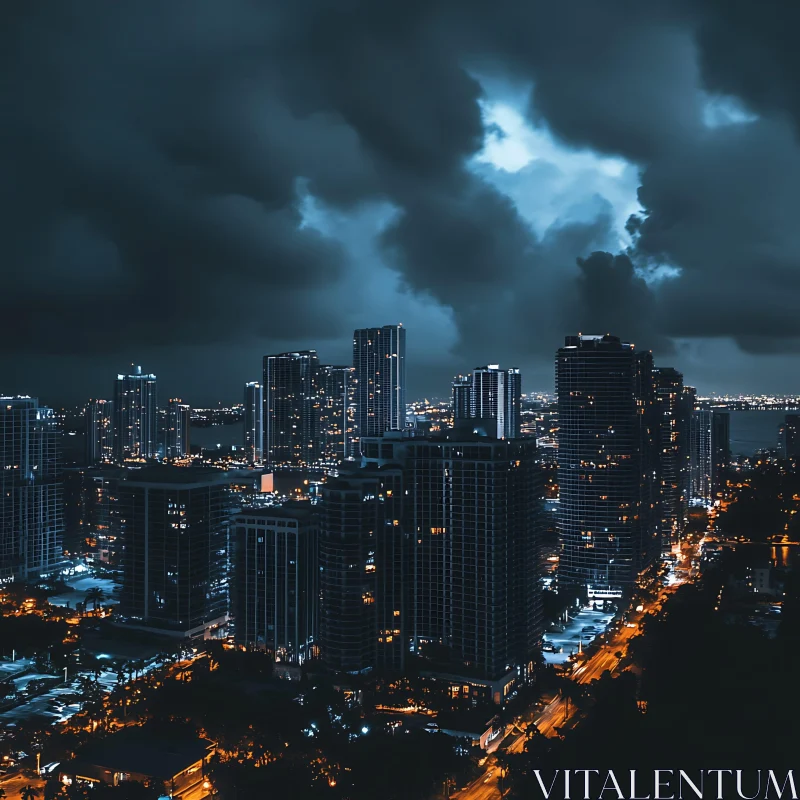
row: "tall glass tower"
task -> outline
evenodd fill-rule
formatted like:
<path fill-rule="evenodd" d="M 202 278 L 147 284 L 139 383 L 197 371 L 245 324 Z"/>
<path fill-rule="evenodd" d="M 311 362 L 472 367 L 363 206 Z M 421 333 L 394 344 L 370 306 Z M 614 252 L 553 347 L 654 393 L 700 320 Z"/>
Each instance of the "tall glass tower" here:
<path fill-rule="evenodd" d="M 117 461 L 122 461 L 128 458 L 139 459 L 149 459 L 158 457 L 157 392 L 156 376 L 152 374 L 143 374 L 141 366 L 137 366 L 132 374 L 119 374 L 115 382 L 114 405 L 114 456 Z"/>
<path fill-rule="evenodd" d="M 263 390 L 261 382 L 253 381 L 245 384 L 244 393 L 244 446 L 248 464 L 259 467 L 263 461 Z"/>
<path fill-rule="evenodd" d="M 406 330 L 400 325 L 389 325 L 378 328 L 355 329 L 353 343 L 353 363 L 356 381 L 356 429 L 359 437 L 376 436 L 386 431 L 404 429 L 406 416 L 406 380 L 405 367 L 406 345 Z"/>
<path fill-rule="evenodd" d="M 520 432 L 521 375 L 518 368 L 503 370 L 497 365 L 489 365 L 474 368 L 472 375 L 472 383 L 470 395 L 470 416 L 492 427 L 491 435 L 496 438 L 517 438 Z"/>
<path fill-rule="evenodd" d="M 178 459 L 186 458 L 190 453 L 190 437 L 191 409 L 190 405 L 183 403 L 181 399 L 170 399 L 168 405 L 165 444 L 165 454 L 168 460 L 172 461 Z"/>
<path fill-rule="evenodd" d="M 560 496 L 557 526 L 561 548 L 558 584 L 575 586 L 592 598 L 604 600 L 624 595 L 659 554 L 658 419 L 650 352 L 641 353 L 615 336 L 577 336 L 568 336 L 556 355 L 556 387 L 559 422 L 558 441 L 558 480 Z"/>
<path fill-rule="evenodd" d="M 321 461 L 326 468 L 334 468 L 341 462 L 354 456 L 354 446 L 355 386 L 354 367 L 344 366 L 321 365 L 318 374 L 318 385 L 321 415 L 320 420 L 320 435 L 322 443 Z"/>
<path fill-rule="evenodd" d="M 264 460 L 269 467 L 307 467 L 317 465 L 322 447 L 319 439 L 320 405 L 318 390 L 319 359 L 315 350 L 266 355 L 263 360 L 264 374 Z"/>
<path fill-rule="evenodd" d="M 671 544 L 676 543 L 685 523 L 686 504 L 683 462 L 688 443 L 684 440 L 686 428 L 684 421 L 685 409 L 683 375 L 673 368 L 666 367 L 653 369 L 659 420 L 660 500 L 662 547 L 668 550 Z"/>
<path fill-rule="evenodd" d="M 59 460 L 61 435 L 52 409 L 40 406 L 36 397 L 0 397 L 0 578 L 22 580 L 53 572 L 61 563 L 64 526 L 63 513 L 63 490 Z"/>
<path fill-rule="evenodd" d="M 102 399 L 93 399 L 88 401 L 85 411 L 86 443 L 86 460 L 89 465 L 111 461 L 113 457 L 114 430 L 113 423 L 113 402 Z"/>

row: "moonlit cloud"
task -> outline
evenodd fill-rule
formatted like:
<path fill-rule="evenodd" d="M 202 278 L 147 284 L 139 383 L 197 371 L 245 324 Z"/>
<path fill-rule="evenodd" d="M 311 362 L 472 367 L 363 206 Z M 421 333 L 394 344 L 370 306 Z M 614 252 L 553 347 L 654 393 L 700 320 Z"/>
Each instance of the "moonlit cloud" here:
<path fill-rule="evenodd" d="M 501 101 L 485 100 L 481 106 L 487 133 L 482 151 L 474 158 L 474 168 L 513 200 L 521 215 L 539 236 L 544 236 L 549 228 L 574 222 L 588 223 L 611 209 L 618 240 L 609 244 L 621 249 L 631 243 L 624 224 L 631 215 L 641 212 L 636 193 L 639 183 L 638 168 L 621 158 L 599 155 L 587 149 L 576 150 L 558 141 L 544 125 L 534 126 L 524 115 L 525 102 L 518 94 L 512 99 Z M 515 98 L 518 106 L 511 105 Z"/>
<path fill-rule="evenodd" d="M 754 122 L 759 119 L 758 115 L 747 110 L 740 99 L 732 96 L 710 95 L 702 92 L 703 100 L 703 123 L 710 129 L 731 125 L 740 125 Z"/>

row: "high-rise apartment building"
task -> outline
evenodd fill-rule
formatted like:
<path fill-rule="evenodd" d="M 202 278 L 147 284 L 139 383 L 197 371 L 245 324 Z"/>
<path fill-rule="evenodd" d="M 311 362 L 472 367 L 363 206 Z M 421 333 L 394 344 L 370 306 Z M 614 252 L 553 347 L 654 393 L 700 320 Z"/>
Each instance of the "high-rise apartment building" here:
<path fill-rule="evenodd" d="M 61 433 L 52 409 L 40 406 L 36 397 L 0 397 L 0 578 L 22 580 L 52 573 L 62 564 L 62 544 L 64 528 L 63 490 L 59 459 Z"/>
<path fill-rule="evenodd" d="M 266 355 L 263 360 L 264 374 L 263 392 L 264 396 L 264 461 L 270 468 L 315 466 L 319 462 L 321 447 L 319 432 L 320 420 L 320 403 L 318 389 L 319 360 L 315 350 Z"/>
<path fill-rule="evenodd" d="M 402 670 L 407 650 L 405 623 L 404 545 L 407 534 L 401 526 L 403 501 L 402 474 L 398 468 L 358 467 L 353 461 L 343 464 L 338 477 L 330 480 L 323 486 L 320 521 L 320 651 L 328 667 L 335 671 L 359 674 L 378 668 Z"/>
<path fill-rule="evenodd" d="M 314 656 L 318 647 L 319 588 L 318 527 L 317 507 L 307 502 L 291 502 L 279 507 L 244 510 L 233 518 L 234 535 L 232 596 L 235 621 L 235 639 L 238 644 L 268 651 L 278 663 L 301 664 Z"/>
<path fill-rule="evenodd" d="M 692 502 L 710 506 L 724 495 L 727 473 L 730 462 L 730 416 L 727 410 L 705 408 L 693 411 L 690 426 L 690 493 Z"/>
<path fill-rule="evenodd" d="M 64 517 L 65 521 L 64 550 L 67 555 L 85 554 L 92 560 L 106 567 L 115 568 L 117 564 L 116 534 L 111 520 L 116 509 L 116 488 L 125 475 L 125 468 L 108 465 L 87 467 L 69 467 L 64 470 Z"/>
<path fill-rule="evenodd" d="M 658 442 L 661 525 L 662 548 L 668 550 L 671 545 L 677 542 L 684 525 L 687 512 L 685 490 L 685 455 L 689 444 L 684 438 L 686 434 L 686 407 L 682 374 L 673 368 L 653 368 L 659 426 Z"/>
<path fill-rule="evenodd" d="M 343 366 L 321 365 L 318 372 L 318 390 L 320 409 L 321 463 L 327 469 L 334 468 L 345 459 L 355 458 L 355 394 L 356 390 L 355 371 L 353 367 Z"/>
<path fill-rule="evenodd" d="M 244 445 L 247 463 L 253 466 L 260 466 L 263 462 L 263 447 L 264 441 L 263 430 L 264 410 L 262 383 L 254 381 L 245 384 L 244 395 Z"/>
<path fill-rule="evenodd" d="M 731 461 L 730 438 L 730 415 L 728 411 L 714 410 L 711 415 L 711 484 L 712 496 L 714 500 L 722 499 L 725 495 L 727 483 L 727 474 Z"/>
<path fill-rule="evenodd" d="M 405 372 L 406 330 L 400 325 L 355 330 L 353 342 L 353 361 L 356 383 L 356 428 L 359 437 L 375 436 L 391 430 L 404 430 L 406 418 L 406 379 Z"/>
<path fill-rule="evenodd" d="M 542 483 L 534 439 L 500 440 L 462 430 L 448 430 L 425 438 L 394 431 L 362 441 L 363 468 L 327 489 L 336 493 L 342 520 L 361 519 L 361 537 L 353 536 L 368 560 L 368 569 L 344 552 L 337 538 L 330 542 L 331 557 L 353 568 L 345 571 L 352 579 L 353 608 L 360 608 L 354 598 L 375 596 L 376 616 L 361 620 L 360 637 L 349 637 L 365 643 L 374 638 L 377 626 L 377 664 L 397 666 L 407 650 L 422 658 L 421 668 L 438 677 L 471 687 L 502 703 L 515 682 L 527 676 L 542 635 L 539 550 L 542 521 Z M 350 490 L 350 511 L 345 508 L 345 485 Z M 323 622 L 325 614 L 325 567 L 323 571 Z M 323 515 L 329 498 L 327 491 L 323 500 Z M 339 531 L 343 521 L 331 527 Z"/>
<path fill-rule="evenodd" d="M 652 564 L 660 549 L 659 524 L 658 449 L 659 427 L 650 352 L 641 353 L 615 336 L 577 336 L 568 336 L 556 355 L 556 384 L 558 415 L 558 480 L 560 496 L 557 524 L 561 551 L 558 575 L 559 584 L 578 587 L 591 598 L 606 599 L 620 597 L 632 588 L 638 576 Z"/>
<path fill-rule="evenodd" d="M 113 402 L 102 399 L 94 399 L 88 401 L 84 414 L 85 420 L 86 452 L 86 463 L 90 465 L 112 461 L 114 449 Z"/>
<path fill-rule="evenodd" d="M 128 459 L 144 460 L 159 457 L 157 398 L 157 383 L 155 375 L 142 373 L 141 367 L 137 366 L 132 374 L 119 374 L 115 382 L 114 403 L 114 456 L 117 461 Z"/>
<path fill-rule="evenodd" d="M 456 420 L 473 419 L 476 430 L 485 430 L 486 434 L 495 438 L 516 438 L 520 436 L 521 414 L 521 374 L 517 368 L 501 370 L 499 365 L 487 365 L 475 368 L 470 377 L 458 376 L 453 383 L 453 408 L 454 426 Z"/>
<path fill-rule="evenodd" d="M 230 519 L 233 511 L 229 486 L 235 479 L 231 474 L 213 469 L 159 465 L 132 471 L 118 486 L 114 521 L 117 546 L 121 545 L 122 586 L 120 612 L 129 624 L 168 631 L 185 636 L 197 636 L 224 624 L 228 617 L 228 564 Z"/>
<path fill-rule="evenodd" d="M 797 460 L 800 456 L 800 414 L 787 414 L 781 427 L 779 441 L 779 454 L 781 458 L 792 460 Z"/>
<path fill-rule="evenodd" d="M 190 441 L 191 407 L 180 399 L 170 399 L 168 404 L 167 411 L 165 445 L 165 456 L 170 461 L 186 458 L 190 455 Z"/>
<path fill-rule="evenodd" d="M 712 503 L 711 472 L 712 454 L 711 435 L 711 420 L 712 412 L 708 409 L 695 409 L 692 414 L 690 425 L 690 502 L 710 507 Z"/>
<path fill-rule="evenodd" d="M 453 419 L 454 427 L 457 421 L 471 418 L 471 401 L 472 377 L 460 375 L 453 380 L 452 387 L 452 399 Z"/>

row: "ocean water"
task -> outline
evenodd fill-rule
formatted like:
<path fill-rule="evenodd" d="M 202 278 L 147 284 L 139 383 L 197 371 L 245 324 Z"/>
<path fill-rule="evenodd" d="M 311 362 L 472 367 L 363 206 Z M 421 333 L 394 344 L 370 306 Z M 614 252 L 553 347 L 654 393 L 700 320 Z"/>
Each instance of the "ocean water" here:
<path fill-rule="evenodd" d="M 192 426 L 190 430 L 190 445 L 195 446 L 200 446 L 204 448 L 213 449 L 219 446 L 226 447 L 233 445 L 242 446 L 244 434 L 244 422 L 234 423 L 235 424 L 213 426 L 205 428 Z"/>
<path fill-rule="evenodd" d="M 731 452 L 749 456 L 754 454 L 757 449 L 777 448 L 778 430 L 785 418 L 787 411 L 730 411 L 730 422 Z"/>

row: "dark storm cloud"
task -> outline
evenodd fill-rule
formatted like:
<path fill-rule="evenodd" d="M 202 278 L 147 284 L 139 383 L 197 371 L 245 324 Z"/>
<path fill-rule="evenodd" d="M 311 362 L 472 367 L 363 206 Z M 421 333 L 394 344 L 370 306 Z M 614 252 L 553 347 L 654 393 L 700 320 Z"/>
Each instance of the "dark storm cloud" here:
<path fill-rule="evenodd" d="M 352 266 L 343 247 L 302 222 L 306 192 L 335 210 L 355 213 L 368 202 L 387 203 L 397 211 L 379 238 L 383 254 L 406 288 L 450 308 L 459 332 L 458 357 L 468 361 L 533 359 L 550 355 L 565 332 L 601 327 L 668 354 L 671 337 L 733 337 L 748 351 L 796 348 L 800 246 L 795 229 L 800 150 L 784 116 L 800 120 L 790 4 L 642 2 L 409 2 L 204 0 L 126 4 L 84 0 L 46 5 L 6 5 L 0 13 L 0 100 L 9 112 L 0 131 L 3 271 L 0 318 L 23 335 L 0 339 L 6 353 L 122 353 L 137 345 L 242 342 L 348 337 Z M 642 168 L 641 201 L 645 209 L 630 256 L 600 251 L 618 249 L 618 238 L 602 199 L 594 220 L 560 222 L 537 238 L 512 202 L 470 165 L 486 135 L 477 73 L 534 86 L 528 114 L 569 145 L 622 156 Z M 704 91 L 734 95 L 763 116 L 758 122 L 710 129 L 703 122 Z M 638 271 L 663 264 L 681 268 L 681 276 L 647 285 Z"/>
<path fill-rule="evenodd" d="M 578 316 L 587 331 L 606 333 L 624 330 L 626 339 L 646 349 L 652 349 L 663 355 L 671 355 L 673 351 L 672 343 L 658 332 L 656 299 L 643 278 L 638 276 L 629 257 L 623 254 L 615 256 L 607 252 L 594 252 L 587 258 L 579 258 L 577 262 L 581 272 L 577 282 L 578 286 L 577 298 L 579 307 Z"/>

